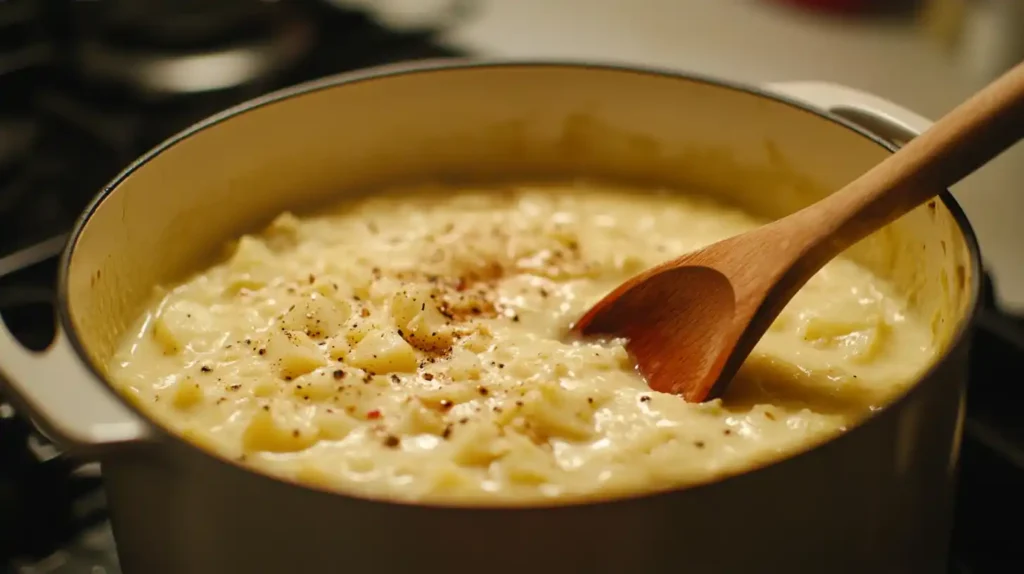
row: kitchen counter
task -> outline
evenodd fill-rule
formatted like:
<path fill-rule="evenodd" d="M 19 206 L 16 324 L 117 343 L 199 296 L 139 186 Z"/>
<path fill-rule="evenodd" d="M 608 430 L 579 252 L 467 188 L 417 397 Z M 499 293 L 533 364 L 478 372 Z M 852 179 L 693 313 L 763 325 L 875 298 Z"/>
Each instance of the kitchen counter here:
<path fill-rule="evenodd" d="M 828 16 L 806 13 L 753 0 L 479 0 L 471 3 L 471 14 L 447 34 L 445 41 L 479 54 L 501 57 L 584 59 L 637 64 L 692 71 L 747 82 L 812 79 L 837 82 L 875 93 L 930 117 L 938 117 L 979 87 L 982 81 L 961 64 L 963 59 L 943 50 L 909 22 L 893 20 L 850 20 L 842 22 Z M 1019 145 L 953 189 L 979 234 L 984 258 L 993 274 L 1002 304 L 1024 313 L 1024 261 L 1018 251 L 1024 244 L 1024 156 L 1024 146 Z M 381 2 L 398 12 L 412 0 Z"/>

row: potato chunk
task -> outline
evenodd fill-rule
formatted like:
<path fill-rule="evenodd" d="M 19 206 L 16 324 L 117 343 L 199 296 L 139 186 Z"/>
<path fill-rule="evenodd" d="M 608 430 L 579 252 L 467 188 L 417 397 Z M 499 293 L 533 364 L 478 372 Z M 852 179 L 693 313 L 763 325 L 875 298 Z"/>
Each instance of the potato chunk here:
<path fill-rule="evenodd" d="M 327 364 L 327 361 L 322 352 L 312 340 L 304 333 L 300 331 L 274 330 L 271 335 L 266 347 L 268 357 L 280 376 L 288 379 L 292 379 L 313 371 Z"/>
<path fill-rule="evenodd" d="M 418 360 L 414 349 L 394 331 L 387 329 L 378 329 L 371 332 L 354 347 L 347 357 L 348 364 L 366 371 L 379 374 L 403 372 L 407 373 L 416 371 Z"/>
<path fill-rule="evenodd" d="M 154 319 L 152 334 L 155 340 L 159 342 L 166 354 L 177 354 L 190 345 L 202 347 L 204 342 L 208 339 L 213 329 L 213 322 L 209 310 L 200 304 L 186 300 L 177 300 L 161 309 Z"/>
<path fill-rule="evenodd" d="M 281 325 L 288 330 L 303 332 L 313 339 L 322 339 L 338 332 L 343 328 L 351 313 L 351 307 L 343 301 L 334 301 L 318 293 L 314 292 L 297 304 L 289 309 L 281 318 Z"/>

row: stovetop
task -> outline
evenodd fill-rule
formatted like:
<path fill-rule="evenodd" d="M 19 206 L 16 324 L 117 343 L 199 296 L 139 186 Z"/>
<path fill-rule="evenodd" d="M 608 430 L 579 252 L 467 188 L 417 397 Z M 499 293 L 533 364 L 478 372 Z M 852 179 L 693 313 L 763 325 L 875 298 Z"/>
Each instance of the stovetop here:
<path fill-rule="evenodd" d="M 28 347 L 44 348 L 52 338 L 52 302 L 58 252 L 74 219 L 97 190 L 130 161 L 163 139 L 209 114 L 276 88 L 341 71 L 396 61 L 459 55 L 434 43 L 437 30 L 401 31 L 386 29 L 365 14 L 337 8 L 316 0 L 281 2 L 176 0 L 179 12 L 158 12 L 172 3 L 148 2 L 153 12 L 131 12 L 122 6 L 138 6 L 138 2 L 0 1 L 0 311 L 15 335 Z M 1015 378 L 1024 372 L 1024 318 L 1007 316 L 995 306 L 988 277 L 986 303 L 975 333 L 950 573 L 969 574 L 1024 569 L 1024 553 L 1012 524 L 1024 509 L 1024 427 L 1015 411 L 1024 395 Z M 0 574 L 116 574 L 120 572 L 106 514 L 100 467 L 68 460 L 0 399 Z"/>

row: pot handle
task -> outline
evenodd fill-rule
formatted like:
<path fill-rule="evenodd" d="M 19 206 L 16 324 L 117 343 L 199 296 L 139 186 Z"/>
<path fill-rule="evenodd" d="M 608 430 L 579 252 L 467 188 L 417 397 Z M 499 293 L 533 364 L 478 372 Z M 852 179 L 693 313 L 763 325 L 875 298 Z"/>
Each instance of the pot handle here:
<path fill-rule="evenodd" d="M 880 97 L 838 84 L 812 81 L 787 81 L 770 83 L 763 86 L 768 90 L 830 112 L 898 145 L 903 145 L 932 126 L 932 121 Z"/>
<path fill-rule="evenodd" d="M 113 450 L 150 439 L 153 428 L 116 396 L 85 364 L 59 325 L 52 345 L 42 352 L 33 352 L 22 346 L 0 318 L 0 387 L 16 409 L 26 414 L 42 433 L 71 455 L 86 458 L 98 458 Z"/>

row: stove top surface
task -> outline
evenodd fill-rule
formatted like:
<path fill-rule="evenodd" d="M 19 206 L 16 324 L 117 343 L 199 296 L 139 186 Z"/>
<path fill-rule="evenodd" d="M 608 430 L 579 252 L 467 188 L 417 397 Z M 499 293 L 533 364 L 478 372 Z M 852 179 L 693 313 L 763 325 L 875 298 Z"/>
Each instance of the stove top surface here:
<path fill-rule="evenodd" d="M 203 18 L 186 18 L 164 13 L 136 13 L 91 2 L 50 3 L 26 0 L 0 4 L 0 199 L 0 309 L 14 334 L 31 348 L 45 348 L 52 336 L 52 305 L 57 256 L 72 222 L 95 193 L 135 157 L 184 127 L 219 110 L 283 86 L 347 70 L 397 61 L 460 55 L 437 44 L 432 30 L 398 32 L 384 28 L 363 13 L 341 10 L 315 0 L 294 0 L 283 13 L 259 7 L 249 1 L 188 2 Z M 1005 519 L 1024 510 L 1024 428 L 1014 410 L 1024 396 L 1024 388 L 1005 383 L 1024 370 L 1024 321 L 996 309 L 990 288 L 975 334 L 950 573 L 974 573 L 1024 569 L 1024 555 Z M 0 397 L 0 571 L 12 574 L 119 574 L 114 541 L 106 517 L 99 467 L 71 462 L 32 430 Z M 251 61 L 240 70 L 223 62 Z"/>

